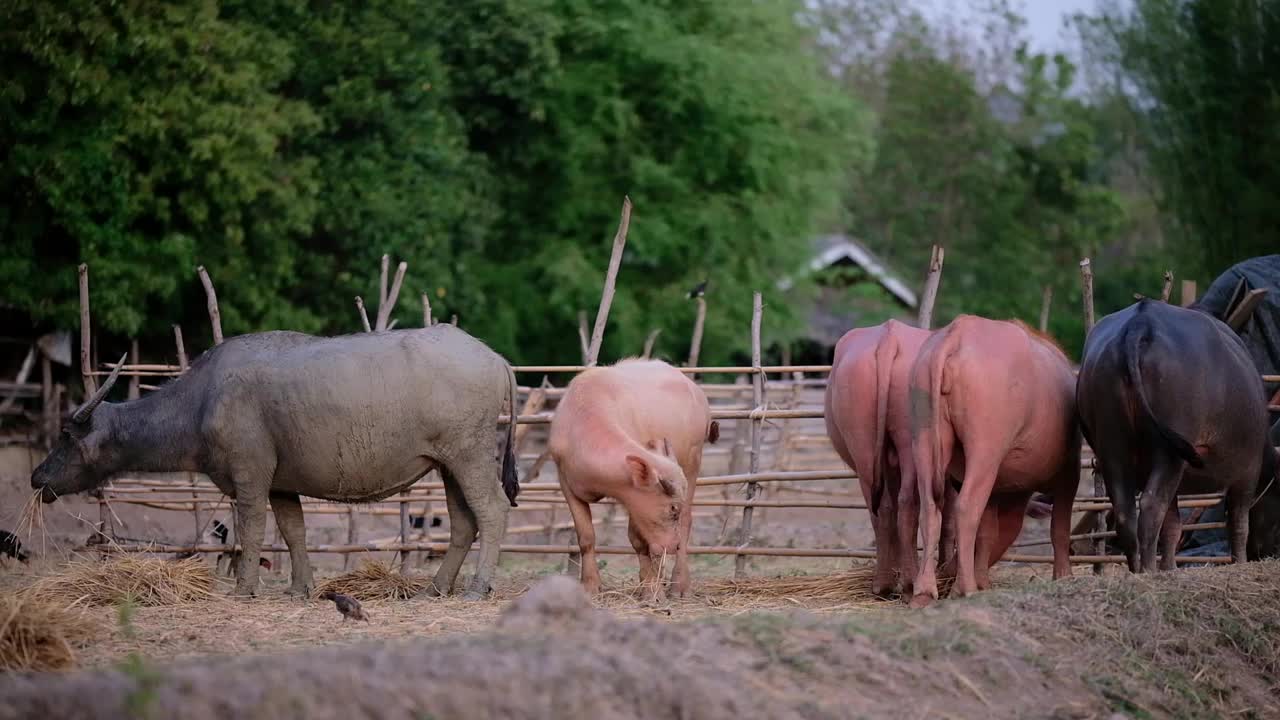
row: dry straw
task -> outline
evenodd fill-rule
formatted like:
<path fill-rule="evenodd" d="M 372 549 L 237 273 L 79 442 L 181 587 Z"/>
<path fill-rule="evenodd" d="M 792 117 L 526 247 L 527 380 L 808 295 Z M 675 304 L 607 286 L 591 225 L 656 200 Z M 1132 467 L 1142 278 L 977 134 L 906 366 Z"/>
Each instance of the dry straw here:
<path fill-rule="evenodd" d="M 752 577 L 709 581 L 703 584 L 703 589 L 711 594 L 736 596 L 745 599 L 771 600 L 776 599 L 793 599 L 798 601 L 842 603 L 873 603 L 885 601 L 871 592 L 871 583 L 876 569 L 870 564 L 859 564 L 846 571 L 825 575 L 804 575 L 773 577 Z M 952 578 L 938 577 L 940 595 L 947 596 L 952 582 Z"/>
<path fill-rule="evenodd" d="M 85 646 L 99 630 L 99 626 L 80 610 L 68 608 L 25 594 L 0 594 L 0 671 L 47 671 L 67 669 L 76 663 L 76 649 Z"/>
<path fill-rule="evenodd" d="M 424 578 L 410 575 L 403 575 L 392 568 L 391 564 L 378 560 L 365 560 L 360 566 L 353 570 L 321 581 L 316 587 L 313 597 L 318 597 L 322 593 L 330 591 L 348 595 L 360 600 L 400 600 L 412 598 L 425 588 L 429 582 Z"/>
<path fill-rule="evenodd" d="M 140 606 L 161 606 L 214 599 L 214 578 L 209 568 L 199 557 L 176 560 L 129 555 L 121 555 L 104 560 L 80 559 L 68 564 L 55 573 L 39 579 L 24 591 L 29 596 L 62 603 L 67 606 L 106 606 L 128 601 Z"/>

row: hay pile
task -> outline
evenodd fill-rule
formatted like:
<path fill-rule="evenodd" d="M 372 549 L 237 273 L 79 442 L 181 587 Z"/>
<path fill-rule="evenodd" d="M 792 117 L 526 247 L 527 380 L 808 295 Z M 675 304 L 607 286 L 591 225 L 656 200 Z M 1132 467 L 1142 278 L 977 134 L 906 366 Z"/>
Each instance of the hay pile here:
<path fill-rule="evenodd" d="M 713 594 L 735 596 L 745 599 L 762 600 L 793 599 L 798 601 L 865 604 L 877 603 L 886 601 L 871 592 L 871 584 L 875 570 L 874 565 L 868 563 L 855 566 L 846 571 L 823 575 L 800 575 L 773 577 L 755 577 L 709 581 L 702 585 L 703 590 Z M 953 578 L 939 576 L 938 581 L 940 595 L 944 597 L 949 594 Z"/>
<path fill-rule="evenodd" d="M 72 562 L 53 574 L 40 578 L 24 591 L 28 595 L 45 600 L 63 603 L 67 607 L 82 606 L 108 606 L 128 601 L 141 606 L 164 606 L 214 598 L 214 578 L 208 566 L 199 558 L 173 560 L 132 555 L 119 555 L 103 561 L 87 558 Z"/>
<path fill-rule="evenodd" d="M 380 560 L 366 560 L 354 570 L 323 580 L 316 587 L 312 597 L 319 597 L 323 592 L 330 591 L 347 595 L 362 601 L 369 600 L 401 600 L 413 598 L 428 585 L 429 581 L 424 578 L 411 575 L 402 575 L 388 563 Z"/>
<path fill-rule="evenodd" d="M 76 663 L 76 648 L 84 646 L 97 633 L 98 625 L 79 610 L 71 609 L 24 594 L 0 594 L 0 671 L 47 671 L 67 669 Z"/>

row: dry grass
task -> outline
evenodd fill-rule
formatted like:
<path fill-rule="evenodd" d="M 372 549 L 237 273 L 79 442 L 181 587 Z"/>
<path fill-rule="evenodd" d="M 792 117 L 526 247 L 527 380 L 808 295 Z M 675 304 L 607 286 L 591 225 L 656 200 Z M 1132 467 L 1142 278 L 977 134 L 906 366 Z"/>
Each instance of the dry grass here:
<path fill-rule="evenodd" d="M 348 595 L 362 601 L 377 600 L 406 600 L 414 597 L 428 585 L 430 581 L 423 577 L 412 575 L 404 575 L 395 570 L 390 563 L 379 560 L 366 560 L 354 570 L 323 580 L 316 587 L 312 597 L 319 597 L 322 593 L 330 591 Z"/>
<path fill-rule="evenodd" d="M 73 561 L 51 574 L 38 579 L 23 592 L 38 598 L 62 603 L 66 606 L 105 606 L 128 602 L 141 606 L 165 606 L 214 598 L 214 578 L 207 564 L 198 558 L 173 560 L 133 555 L 120 555 L 104 560 L 86 558 Z"/>
<path fill-rule="evenodd" d="M 0 670 L 13 671 L 49 671 L 70 668 L 76 664 L 76 649 L 83 646 L 98 635 L 99 625 L 83 612 L 23 594 L 0 594 Z"/>
<path fill-rule="evenodd" d="M 866 563 L 855 566 L 848 570 L 822 575 L 797 575 L 774 577 L 751 577 L 737 580 L 729 579 L 709 581 L 702 585 L 703 590 L 714 595 L 735 596 L 744 600 L 761 601 L 790 598 L 804 604 L 817 603 L 876 604 L 897 601 L 901 598 L 882 598 L 871 593 L 871 583 L 875 570 L 873 563 Z M 940 596 L 947 597 L 954 579 L 949 577 L 938 577 Z"/>

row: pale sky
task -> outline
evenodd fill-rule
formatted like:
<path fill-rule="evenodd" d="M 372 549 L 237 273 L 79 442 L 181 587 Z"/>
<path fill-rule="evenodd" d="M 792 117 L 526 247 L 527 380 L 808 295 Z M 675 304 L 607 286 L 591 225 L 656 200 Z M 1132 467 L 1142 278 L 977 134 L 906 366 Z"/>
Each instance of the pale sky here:
<path fill-rule="evenodd" d="M 1045 52 L 1064 49 L 1067 45 L 1063 38 L 1063 19 L 1077 12 L 1091 11 L 1095 8 L 1096 0 L 1020 0 L 1013 0 L 1014 7 L 1019 7 L 1027 21 L 1026 31 L 1034 50 Z M 920 4 L 926 15 L 944 12 L 950 14 L 964 15 L 969 13 L 971 0 L 922 0 Z"/>

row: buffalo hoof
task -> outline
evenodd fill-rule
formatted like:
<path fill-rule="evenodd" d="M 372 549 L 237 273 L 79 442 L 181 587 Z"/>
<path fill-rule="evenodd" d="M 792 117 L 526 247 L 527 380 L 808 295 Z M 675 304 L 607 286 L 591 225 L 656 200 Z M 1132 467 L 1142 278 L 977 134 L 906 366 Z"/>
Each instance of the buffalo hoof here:
<path fill-rule="evenodd" d="M 463 601 L 481 601 L 486 599 L 488 594 L 487 592 L 483 592 L 476 590 L 467 590 L 462 596 Z"/>
<path fill-rule="evenodd" d="M 917 609 L 924 608 L 932 604 L 935 599 L 931 595 L 925 594 L 918 594 L 913 596 L 909 604 L 909 607 Z"/>

